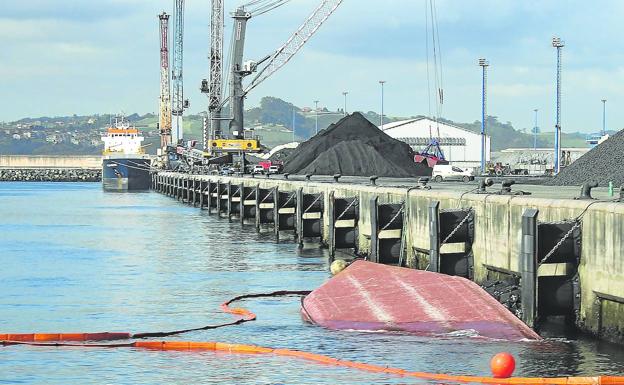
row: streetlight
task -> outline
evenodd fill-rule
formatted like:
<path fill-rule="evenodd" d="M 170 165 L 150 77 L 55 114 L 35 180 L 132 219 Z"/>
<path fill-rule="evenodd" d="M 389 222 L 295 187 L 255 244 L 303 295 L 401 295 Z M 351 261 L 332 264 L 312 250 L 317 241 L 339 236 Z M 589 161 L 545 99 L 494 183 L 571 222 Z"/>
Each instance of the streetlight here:
<path fill-rule="evenodd" d="M 380 123 L 379 127 L 381 130 L 383 125 L 384 109 L 384 84 L 387 82 L 384 80 L 380 80 L 379 83 L 381 86 L 381 110 Z"/>
<path fill-rule="evenodd" d="M 481 173 L 484 174 L 486 165 L 486 138 L 485 134 L 486 124 L 487 82 L 487 67 L 489 66 L 489 62 L 484 58 L 480 58 L 478 61 L 478 65 L 482 67 L 482 110 L 481 133 Z"/>
<path fill-rule="evenodd" d="M 555 130 L 554 173 L 557 175 L 560 171 L 561 142 L 560 144 L 561 136 L 561 62 L 561 57 L 562 49 L 564 46 L 564 42 L 558 37 L 552 37 L 552 46 L 556 48 L 557 54 L 556 88 L 556 123 Z"/>
<path fill-rule="evenodd" d="M 295 135 L 295 109 L 293 105 L 292 112 L 292 126 L 293 142 L 297 141 L 296 140 Z"/>
<path fill-rule="evenodd" d="M 603 120 L 602 135 L 603 137 L 606 133 L 606 99 L 602 99 L 603 107 Z"/>
<path fill-rule="evenodd" d="M 317 135 L 318 133 L 318 105 L 319 101 L 317 100 L 314 101 L 315 105 L 315 131 Z"/>
<path fill-rule="evenodd" d="M 536 150 L 537 142 L 537 135 L 539 132 L 539 130 L 537 122 L 538 118 L 537 119 L 538 113 L 538 109 L 534 109 L 535 118 L 533 130 L 534 140 L 534 150 Z"/>
<path fill-rule="evenodd" d="M 347 112 L 347 96 L 349 92 L 347 91 L 343 91 L 342 94 L 344 97 L 344 103 L 343 116 L 346 116 Z"/>

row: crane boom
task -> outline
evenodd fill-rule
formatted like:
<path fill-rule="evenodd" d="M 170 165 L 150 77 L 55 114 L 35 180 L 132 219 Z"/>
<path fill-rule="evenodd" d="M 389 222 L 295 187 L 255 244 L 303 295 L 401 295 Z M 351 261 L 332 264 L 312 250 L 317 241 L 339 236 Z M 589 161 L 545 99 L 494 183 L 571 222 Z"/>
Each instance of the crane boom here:
<path fill-rule="evenodd" d="M 170 92 L 169 69 L 168 32 L 168 25 L 169 15 L 164 12 L 159 15 L 160 31 L 160 66 L 161 70 L 160 79 L 159 121 L 159 127 L 161 138 L 161 146 L 165 147 L 171 143 L 171 115 Z"/>
<path fill-rule="evenodd" d="M 238 139 L 242 138 L 244 129 L 243 122 L 244 96 L 244 91 L 242 83 L 244 77 L 251 73 L 251 68 L 243 68 L 243 57 L 247 22 L 253 15 L 242 7 L 238 7 L 232 16 L 234 19 L 234 25 L 231 67 L 229 91 L 230 91 L 230 111 L 232 119 L 230 123 L 230 130 L 234 137 Z"/>
<path fill-rule="evenodd" d="M 235 21 L 234 25 L 232 63 L 230 77 L 230 95 L 221 102 L 221 107 L 229 102 L 231 114 L 230 130 L 239 139 L 243 132 L 243 105 L 246 94 L 261 83 L 286 64 L 305 44 L 344 0 L 322 0 L 320 4 L 290 38 L 280 48 L 270 55 L 256 63 L 250 62 L 243 64 L 242 59 L 247 21 L 257 13 L 245 11 L 244 6 L 238 8 L 233 15 Z M 259 15 L 288 2 L 276 0 L 261 9 Z M 256 71 L 256 75 L 247 87 L 243 88 L 242 79 Z M 262 68 L 258 71 L 260 64 Z"/>
<path fill-rule="evenodd" d="M 172 105 L 171 112 L 173 116 L 171 133 L 173 142 L 176 143 L 183 137 L 183 112 L 185 105 L 183 94 L 183 42 L 184 20 L 184 0 L 174 0 L 174 14 L 173 37 L 173 54 L 172 77 Z"/>
<path fill-rule="evenodd" d="M 204 151 L 210 151 L 209 143 L 216 137 L 220 137 L 221 133 L 221 115 L 223 88 L 223 67 L 224 13 L 223 0 L 211 0 L 210 35 L 209 76 L 209 80 L 202 80 L 201 92 L 208 94 L 208 115 L 204 124 L 203 131 L 203 145 Z"/>
<path fill-rule="evenodd" d="M 257 74 L 248 85 L 245 89 L 244 93 L 246 94 L 273 74 L 288 62 L 305 44 L 336 9 L 341 4 L 343 0 L 323 0 L 321 3 L 297 30 L 280 48 L 273 53 L 267 63 Z"/>

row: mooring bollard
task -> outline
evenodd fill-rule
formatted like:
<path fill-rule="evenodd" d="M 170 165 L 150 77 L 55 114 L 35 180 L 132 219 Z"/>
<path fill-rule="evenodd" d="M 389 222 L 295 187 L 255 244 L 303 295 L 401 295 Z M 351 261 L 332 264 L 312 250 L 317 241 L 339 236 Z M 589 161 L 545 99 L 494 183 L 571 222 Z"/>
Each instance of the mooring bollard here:
<path fill-rule="evenodd" d="M 592 200 L 596 199 L 591 196 L 591 190 L 594 188 L 598 187 L 598 182 L 585 182 L 581 187 L 581 192 L 579 197 L 578 197 L 574 199 L 583 200 Z"/>

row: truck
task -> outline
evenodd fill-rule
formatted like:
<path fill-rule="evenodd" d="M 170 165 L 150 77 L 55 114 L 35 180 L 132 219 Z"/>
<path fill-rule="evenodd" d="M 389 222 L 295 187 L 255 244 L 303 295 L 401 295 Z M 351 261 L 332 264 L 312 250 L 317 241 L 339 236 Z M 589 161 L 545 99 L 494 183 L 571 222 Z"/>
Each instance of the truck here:
<path fill-rule="evenodd" d="M 277 167 L 278 171 L 279 172 L 280 172 L 283 166 L 283 162 L 282 161 L 274 160 L 263 160 L 258 163 L 258 165 L 263 167 L 264 171 L 268 173 L 271 170 L 269 170 L 273 165 L 273 169 L 271 171 L 275 170 L 275 166 Z"/>

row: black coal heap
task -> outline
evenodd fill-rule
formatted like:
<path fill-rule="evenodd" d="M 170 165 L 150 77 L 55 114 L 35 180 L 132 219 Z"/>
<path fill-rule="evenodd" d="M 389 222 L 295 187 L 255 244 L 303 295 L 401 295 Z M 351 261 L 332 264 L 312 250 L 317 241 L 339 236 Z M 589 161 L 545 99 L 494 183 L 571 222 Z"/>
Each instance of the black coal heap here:
<path fill-rule="evenodd" d="M 392 138 L 378 128 L 359 113 L 356 112 L 343 118 L 300 145 L 295 150 L 285 161 L 284 171 L 293 174 L 333 175 L 337 173 L 350 176 L 367 176 L 376 175 L 382 177 L 402 177 L 431 176 L 432 169 L 414 162 L 414 152 L 408 144 Z"/>

